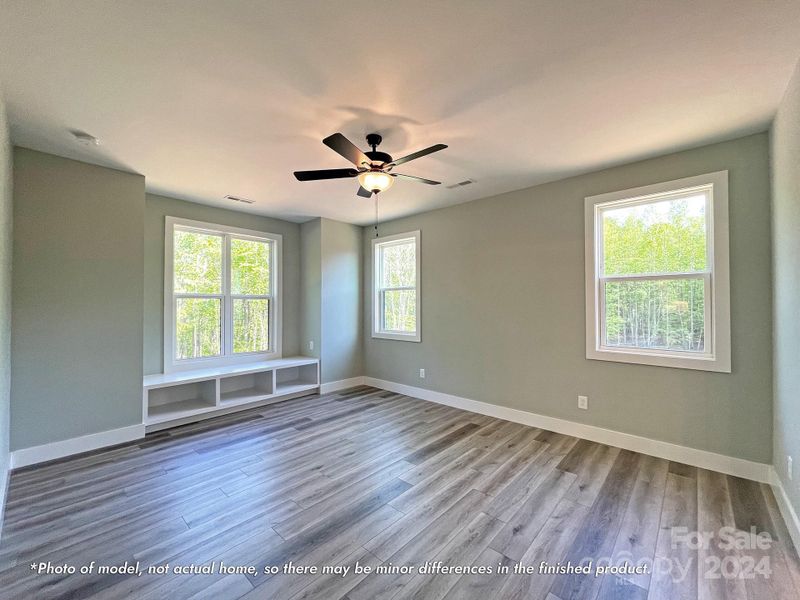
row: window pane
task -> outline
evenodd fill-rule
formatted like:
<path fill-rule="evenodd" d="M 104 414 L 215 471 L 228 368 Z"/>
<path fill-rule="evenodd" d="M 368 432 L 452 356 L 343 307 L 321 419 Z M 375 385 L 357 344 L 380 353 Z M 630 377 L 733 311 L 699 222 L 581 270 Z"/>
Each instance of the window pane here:
<path fill-rule="evenodd" d="M 671 279 L 673 280 L 623 281 L 605 282 L 605 311 L 606 325 L 605 346 L 701 352 L 705 351 L 704 340 L 705 299 L 703 279 Z"/>
<path fill-rule="evenodd" d="M 390 290 L 383 293 L 384 302 L 383 329 L 386 331 L 393 331 L 413 333 L 416 332 L 417 313 L 416 308 L 416 290 Z"/>
<path fill-rule="evenodd" d="M 624 275 L 650 273 L 673 273 L 705 271 L 707 263 L 706 232 L 706 194 L 699 194 L 689 197 L 658 201 L 648 204 L 602 210 L 604 271 L 605 275 Z"/>
<path fill-rule="evenodd" d="M 222 290 L 222 237 L 218 236 L 188 231 L 174 230 L 174 292 L 181 293 L 219 294 Z"/>
<path fill-rule="evenodd" d="M 416 262 L 415 253 L 416 245 L 413 240 L 408 242 L 383 246 L 381 251 L 382 271 L 382 287 L 414 287 L 416 283 Z"/>
<path fill-rule="evenodd" d="M 221 300 L 216 298 L 178 298 L 176 309 L 176 359 L 188 359 L 220 355 L 221 323 Z"/>
<path fill-rule="evenodd" d="M 269 242 L 240 239 L 231 239 L 231 283 L 232 293 L 238 295 L 270 295 L 270 258 L 271 246 Z"/>
<path fill-rule="evenodd" d="M 233 299 L 233 347 L 235 353 L 260 352 L 269 350 L 269 299 Z"/>

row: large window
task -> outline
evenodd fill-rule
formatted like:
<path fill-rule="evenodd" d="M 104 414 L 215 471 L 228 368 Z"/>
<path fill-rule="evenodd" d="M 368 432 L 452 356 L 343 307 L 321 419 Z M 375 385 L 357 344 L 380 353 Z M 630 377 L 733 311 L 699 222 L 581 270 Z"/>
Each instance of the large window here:
<path fill-rule="evenodd" d="M 279 260 L 281 236 L 167 217 L 166 223 L 165 260 L 165 372 L 259 360 L 280 356 Z"/>
<path fill-rule="evenodd" d="M 727 171 L 586 198 L 586 276 L 587 358 L 694 369 L 730 372 L 730 338 L 729 315 Z"/>
<path fill-rule="evenodd" d="M 420 300 L 419 271 L 420 264 L 419 251 L 420 232 L 415 232 L 373 239 L 373 337 L 420 342 L 420 316 L 419 312 Z"/>

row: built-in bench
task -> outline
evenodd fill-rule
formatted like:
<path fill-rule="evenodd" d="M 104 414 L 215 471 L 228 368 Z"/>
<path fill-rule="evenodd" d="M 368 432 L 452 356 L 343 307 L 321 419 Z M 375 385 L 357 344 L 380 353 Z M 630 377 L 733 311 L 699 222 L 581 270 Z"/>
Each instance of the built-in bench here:
<path fill-rule="evenodd" d="M 257 405 L 262 405 L 312 393 L 319 389 L 319 359 L 306 357 L 293 357 L 238 365 L 145 376 L 143 380 L 143 421 L 148 432 L 195 421 Z"/>

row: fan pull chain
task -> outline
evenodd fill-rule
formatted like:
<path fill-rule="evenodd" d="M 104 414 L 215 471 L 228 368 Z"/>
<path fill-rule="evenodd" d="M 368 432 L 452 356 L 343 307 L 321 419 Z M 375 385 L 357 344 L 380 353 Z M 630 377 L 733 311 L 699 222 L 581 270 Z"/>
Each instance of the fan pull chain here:
<path fill-rule="evenodd" d="M 374 229 L 375 231 L 375 237 L 378 238 L 378 195 L 374 193 L 374 198 L 375 220 Z"/>

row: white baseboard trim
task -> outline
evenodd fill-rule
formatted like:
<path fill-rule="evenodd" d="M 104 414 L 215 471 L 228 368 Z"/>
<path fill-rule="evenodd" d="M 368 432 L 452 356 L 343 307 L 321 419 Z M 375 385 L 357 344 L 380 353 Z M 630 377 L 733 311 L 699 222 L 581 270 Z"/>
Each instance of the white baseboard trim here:
<path fill-rule="evenodd" d="M 326 394 L 353 387 L 364 385 L 365 377 L 362 376 L 355 377 L 321 384 L 320 389 L 320 394 Z"/>
<path fill-rule="evenodd" d="M 776 470 L 772 466 L 771 471 L 772 479 L 771 483 L 773 491 L 775 497 L 780 511 L 796 549 L 800 550 L 800 519 L 792 504 L 778 475 Z"/>
<path fill-rule="evenodd" d="M 2 529 L 4 521 L 4 514 L 10 478 L 11 462 L 11 456 L 9 452 L 8 457 L 8 465 L 4 465 L 5 468 L 0 468 L 0 540 L 2 540 Z"/>
<path fill-rule="evenodd" d="M 425 400 L 477 413 L 544 429 L 669 460 L 683 463 L 764 483 L 772 483 L 771 465 L 737 458 L 607 429 L 525 411 L 496 405 L 453 395 L 365 376 L 365 384 Z"/>
<path fill-rule="evenodd" d="M 96 433 L 33 447 L 16 450 L 11 453 L 11 468 L 15 469 L 72 455 L 143 438 L 145 434 L 145 427 L 142 423 L 121 428 Z"/>

